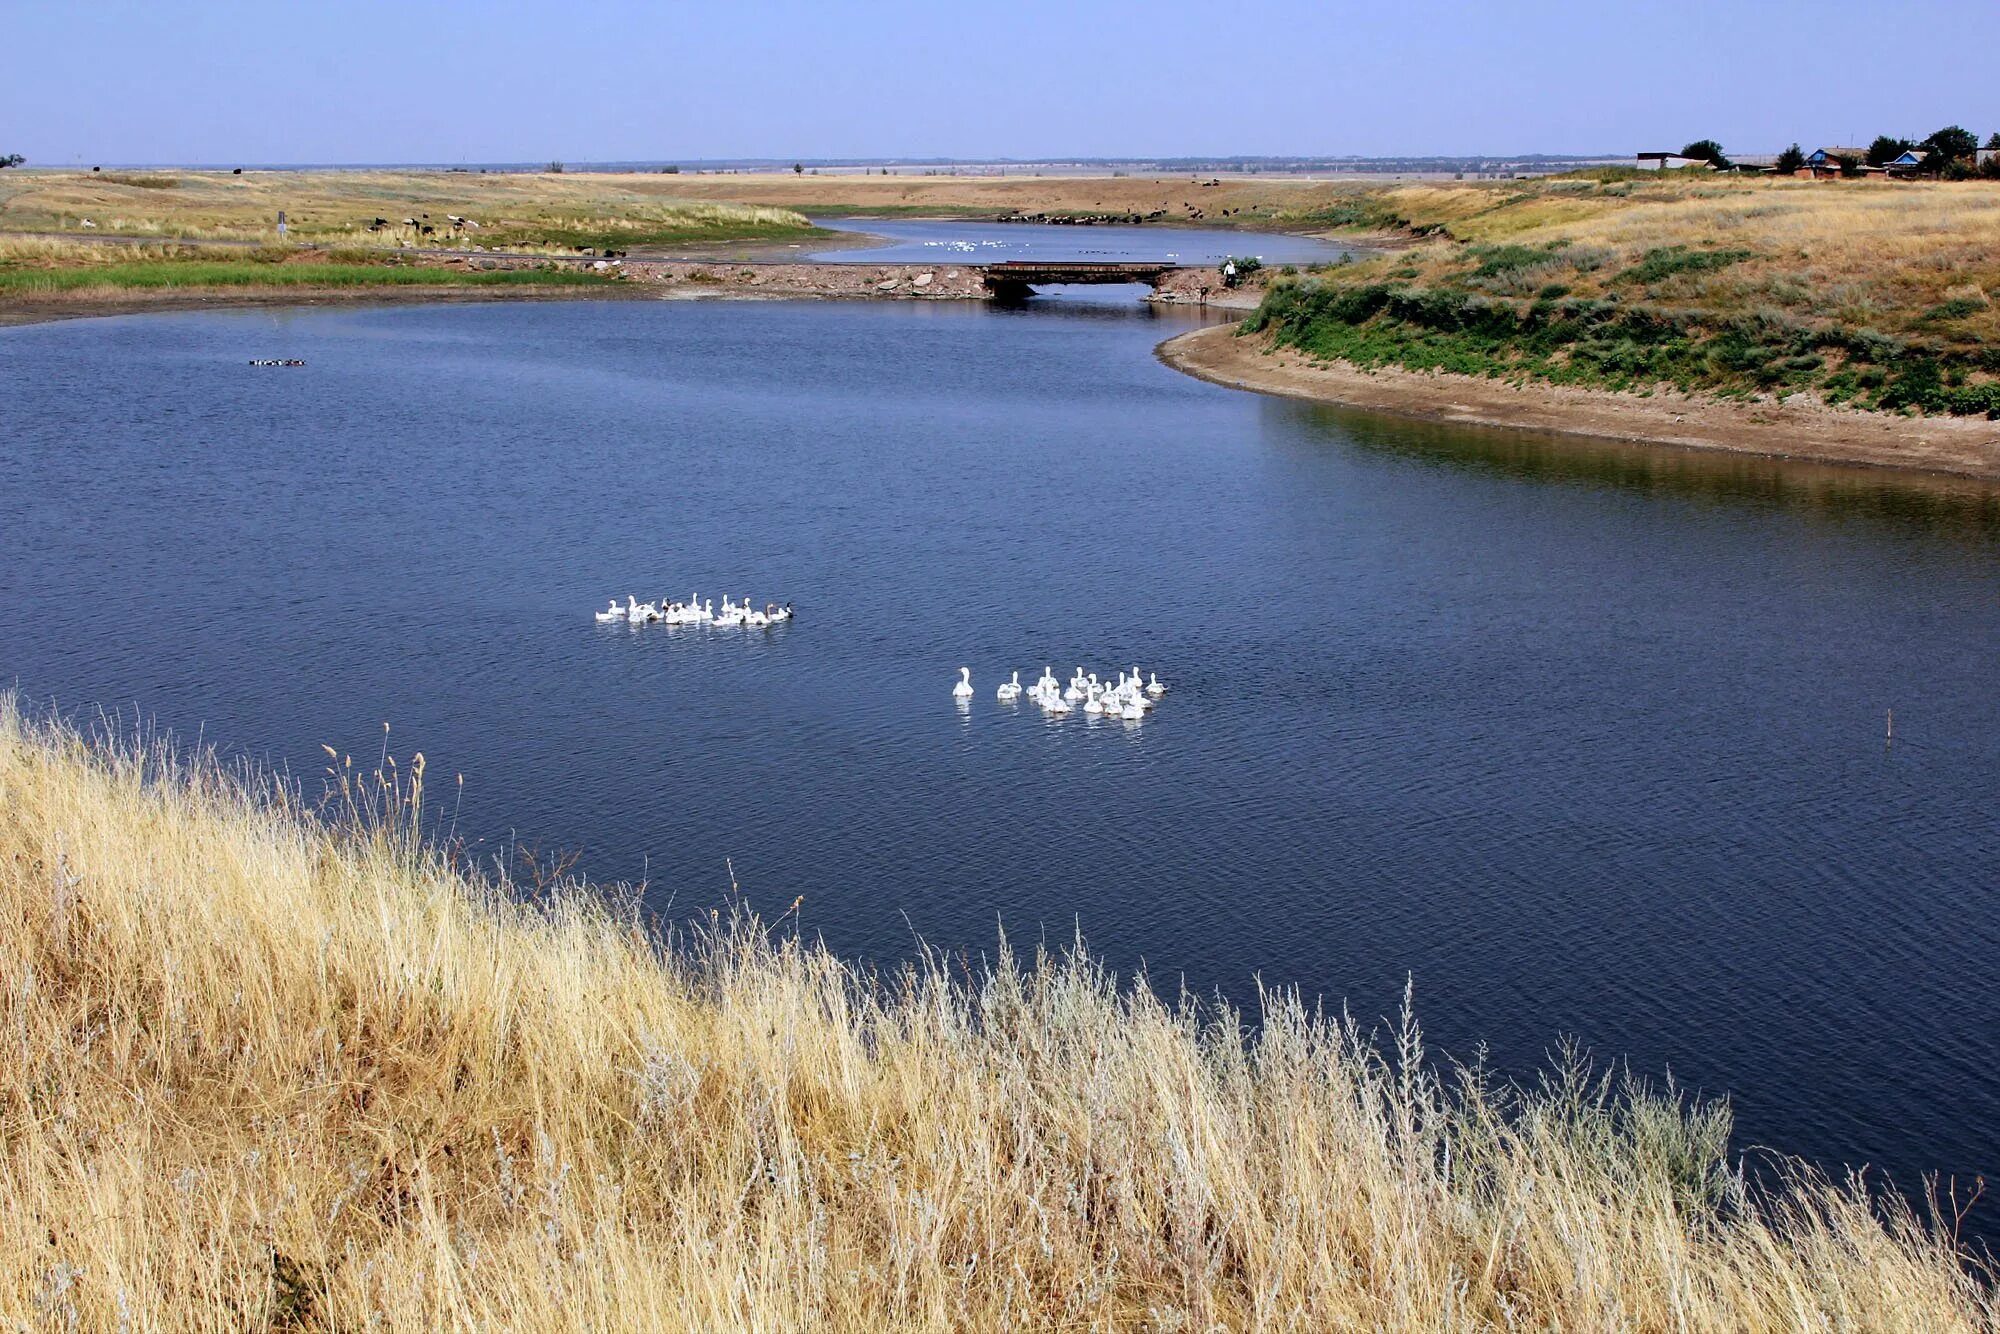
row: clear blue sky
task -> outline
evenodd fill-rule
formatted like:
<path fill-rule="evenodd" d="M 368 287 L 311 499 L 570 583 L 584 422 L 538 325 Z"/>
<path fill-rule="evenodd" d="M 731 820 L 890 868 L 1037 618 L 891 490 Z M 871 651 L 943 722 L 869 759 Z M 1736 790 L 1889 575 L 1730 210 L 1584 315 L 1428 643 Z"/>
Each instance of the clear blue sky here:
<path fill-rule="evenodd" d="M 185 3 L 178 0 L 0 0 L 0 148 L 44 164 L 500 161 L 793 157 L 1628 152 L 1709 136 L 1742 153 L 1965 125 L 1983 138 L 2000 126 L 2000 4 L 1993 0 L 1659 2 L 1455 4 L 1426 0 L 1242 0 L 1232 3 L 1019 0 L 982 4 L 760 0 L 696 5 L 612 0 L 554 3 L 343 0 Z"/>

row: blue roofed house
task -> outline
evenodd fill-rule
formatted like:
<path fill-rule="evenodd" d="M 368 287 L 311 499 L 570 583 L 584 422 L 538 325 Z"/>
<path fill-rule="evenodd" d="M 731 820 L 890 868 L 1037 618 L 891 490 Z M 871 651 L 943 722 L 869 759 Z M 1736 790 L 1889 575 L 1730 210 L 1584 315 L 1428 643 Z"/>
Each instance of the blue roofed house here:
<path fill-rule="evenodd" d="M 1841 176 L 1844 172 L 1865 173 L 1877 173 L 1883 169 L 1867 165 L 1867 152 L 1865 148 L 1839 146 L 1819 147 L 1805 156 L 1805 169 L 1815 180 Z"/>
<path fill-rule="evenodd" d="M 1892 177 L 1909 177 L 1920 173 L 1927 156 L 1925 152 L 1916 148 L 1905 149 L 1900 155 L 1883 164 L 1885 169 Z"/>

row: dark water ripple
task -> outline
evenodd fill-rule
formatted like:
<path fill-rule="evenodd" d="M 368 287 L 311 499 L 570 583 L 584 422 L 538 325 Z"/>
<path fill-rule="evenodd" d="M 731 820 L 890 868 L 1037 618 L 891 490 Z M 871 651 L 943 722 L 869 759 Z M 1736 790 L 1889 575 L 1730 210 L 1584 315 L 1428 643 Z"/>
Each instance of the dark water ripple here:
<path fill-rule="evenodd" d="M 2000 1170 L 2000 1030 L 1985 1013 L 2000 977 L 1994 792 L 2000 775 L 2000 506 L 1992 489 L 1424 426 L 1232 393 L 1174 375 L 1150 355 L 1172 324 L 1133 310 L 563 304 L 150 317 L 0 331 L 0 677 L 64 706 L 125 708 L 312 775 L 322 741 L 372 757 L 389 718 L 396 750 L 468 777 L 460 825 L 486 849 L 576 850 L 592 875 L 649 878 L 655 904 L 682 912 L 720 901 L 730 865 L 753 902 L 775 913 L 804 893 L 803 922 L 845 952 L 889 962 L 925 939 L 971 950 L 1082 931 L 1121 967 L 1248 1000 L 1255 976 L 1383 1015 L 1412 972 L 1429 1032 L 1448 1049 L 1529 1070 L 1561 1036 L 1736 1101 L 1744 1141 L 1913 1173 Z M 999 680 L 1077 665 L 1155 667 L 1175 689 L 1140 728 L 995 703 Z M 604 596 L 697 590 L 796 600 L 797 622 L 757 636 L 593 625 Z M 973 666 L 979 695 L 963 714 L 946 697 L 958 664 Z M 301 370 L 249 370 L 262 356 L 305 357 Z"/>

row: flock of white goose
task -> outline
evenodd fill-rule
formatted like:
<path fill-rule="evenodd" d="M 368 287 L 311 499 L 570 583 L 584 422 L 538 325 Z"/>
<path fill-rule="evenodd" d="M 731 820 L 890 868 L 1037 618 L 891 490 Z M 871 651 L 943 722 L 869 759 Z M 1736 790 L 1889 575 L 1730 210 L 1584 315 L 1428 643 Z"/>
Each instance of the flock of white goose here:
<path fill-rule="evenodd" d="M 716 610 L 712 599 L 705 602 L 696 594 L 683 603 L 664 599 L 657 602 L 640 603 L 630 594 L 624 607 L 613 597 L 606 609 L 595 613 L 596 622 L 603 623 L 624 621 L 634 625 L 655 622 L 671 624 L 760 627 L 776 624 L 793 619 L 793 605 L 767 603 L 762 611 L 754 609 L 746 595 L 741 603 L 733 603 L 725 594 L 720 611 Z"/>
<path fill-rule="evenodd" d="M 1079 709 L 1086 714 L 1137 722 L 1151 709 L 1168 690 L 1155 674 L 1143 674 L 1136 665 L 1129 674 L 1119 670 L 1114 681 L 1105 680 L 1079 666 L 1065 685 L 1045 666 L 1042 676 L 1031 685 L 1022 686 L 1019 670 L 997 688 L 996 699 L 1006 704 L 1025 698 L 1051 715 L 1064 715 Z M 630 594 L 622 606 L 615 597 L 594 617 L 598 623 L 665 624 L 760 627 L 791 620 L 794 614 L 792 605 L 767 603 L 762 611 L 753 608 L 748 597 L 734 604 L 725 594 L 720 610 L 697 594 L 682 602 L 665 599 L 643 603 Z M 974 696 L 970 667 L 960 667 L 960 679 L 951 689 L 952 698 L 962 705 Z"/>
<path fill-rule="evenodd" d="M 1023 687 L 1018 670 L 996 689 L 996 698 L 1002 702 L 1015 702 L 1024 696 L 1051 715 L 1063 715 L 1080 708 L 1086 714 L 1140 721 L 1168 689 L 1154 674 L 1143 676 L 1136 665 L 1129 675 L 1120 671 L 1115 682 L 1102 681 L 1096 674 L 1079 667 L 1066 685 L 1055 677 L 1048 667 L 1034 685 Z M 969 701 L 973 695 L 970 667 L 960 667 L 960 679 L 952 688 L 953 699 L 961 703 Z"/>

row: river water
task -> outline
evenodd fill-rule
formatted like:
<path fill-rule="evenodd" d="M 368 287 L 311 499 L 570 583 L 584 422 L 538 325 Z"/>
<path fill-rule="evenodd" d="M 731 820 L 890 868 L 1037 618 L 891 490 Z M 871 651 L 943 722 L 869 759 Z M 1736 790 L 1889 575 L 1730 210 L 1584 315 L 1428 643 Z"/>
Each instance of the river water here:
<path fill-rule="evenodd" d="M 992 263 L 1006 261 L 1170 262 L 1183 266 L 1218 265 L 1229 257 L 1255 257 L 1269 265 L 1304 265 L 1339 260 L 1348 247 L 1317 238 L 1277 233 L 1139 225 L 1037 225 L 926 219 L 816 220 L 820 226 L 876 238 L 879 244 L 809 253 L 817 260 L 864 263 Z"/>
<path fill-rule="evenodd" d="M 118 709 L 311 776 L 323 741 L 372 761 L 389 719 L 394 749 L 466 778 L 458 829 L 483 852 L 574 850 L 592 876 L 647 878 L 654 907 L 678 915 L 725 901 L 730 879 L 772 916 L 803 895 L 800 921 L 845 954 L 890 963 L 924 941 L 971 951 L 1081 932 L 1119 968 L 1248 1000 L 1259 977 L 1382 1016 L 1411 974 L 1430 1037 L 1449 1051 L 1529 1072 L 1561 1038 L 1735 1102 L 1743 1141 L 1899 1173 L 2000 1171 L 2000 1034 L 1987 1009 L 2000 979 L 2000 689 L 2000 498 L 1991 489 L 1400 422 L 1230 391 L 1174 374 L 1152 352 L 1183 318 L 1130 305 L 562 303 L 151 315 L 0 330 L 0 678 L 69 710 Z M 1140 725 L 996 703 L 1006 673 L 1137 664 L 1173 687 Z M 595 625 L 605 598 L 694 591 L 797 602 L 796 622 L 757 634 Z M 962 664 L 978 689 L 964 710 L 948 694 Z M 252 369 L 254 357 L 303 357 L 303 369 Z"/>

